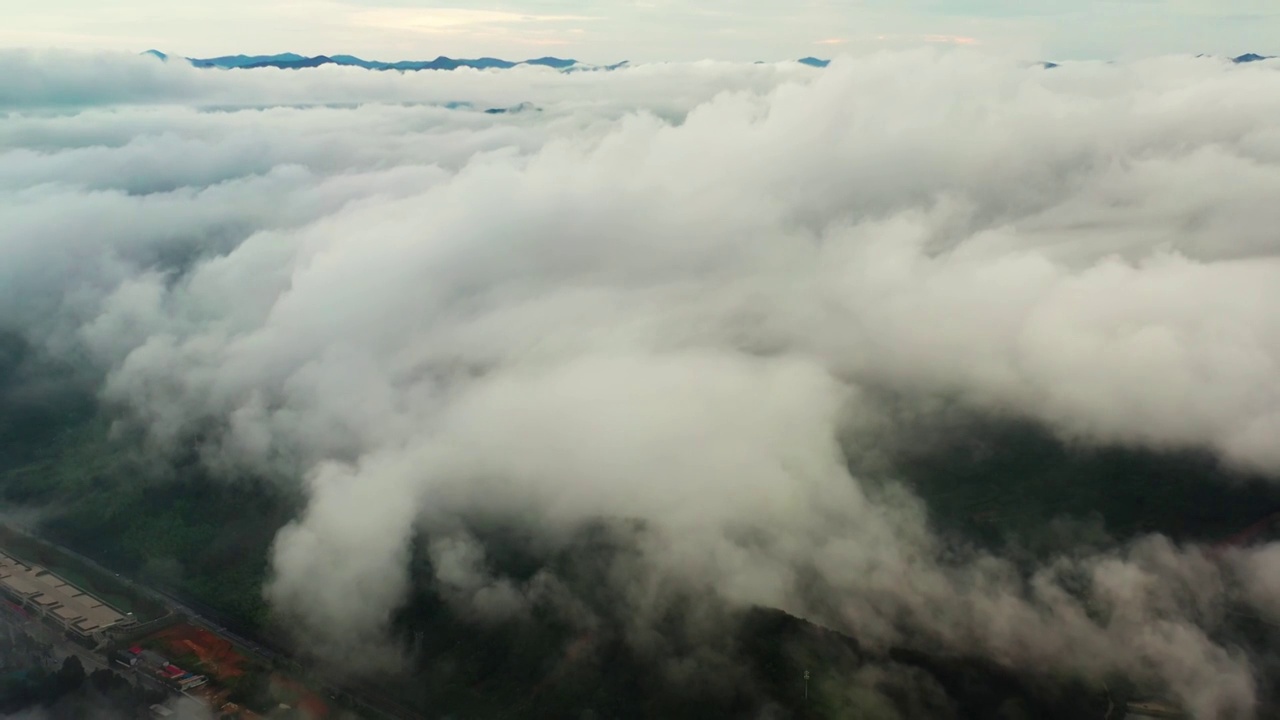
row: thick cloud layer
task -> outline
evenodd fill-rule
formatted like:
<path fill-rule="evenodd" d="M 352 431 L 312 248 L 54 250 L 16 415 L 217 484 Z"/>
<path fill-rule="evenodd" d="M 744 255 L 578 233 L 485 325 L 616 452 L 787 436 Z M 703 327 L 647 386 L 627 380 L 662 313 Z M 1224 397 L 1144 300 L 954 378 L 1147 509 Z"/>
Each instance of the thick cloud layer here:
<path fill-rule="evenodd" d="M 905 638 L 1099 679 L 1117 671 L 1172 690 L 1201 718 L 1250 715 L 1256 685 L 1246 656 L 1211 639 L 1235 591 L 1266 613 L 1278 607 L 1271 548 L 1222 566 L 1156 537 L 1102 556 L 1063 558 L 1026 578 L 1006 560 L 944 548 L 906 492 L 870 488 L 849 475 L 840 444 L 876 415 L 868 387 L 921 397 L 943 395 L 1041 421 L 1073 439 L 1159 448 L 1204 448 L 1246 468 L 1280 474 L 1280 320 L 1280 244 L 1280 75 L 1273 64 L 1181 58 L 1043 69 L 980 55 L 917 53 L 838 61 L 823 72 L 794 65 L 645 66 L 612 73 L 559 74 L 541 69 L 401 75 L 337 69 L 224 73 L 122 56 L 0 54 L 0 228 L 0 319 L 56 354 L 88 356 L 104 374 L 103 397 L 129 409 L 161 443 L 201 431 L 213 465 L 305 480 L 311 504 L 277 539 L 269 598 L 324 650 L 351 649 L 377 637 L 407 589 L 411 538 L 425 531 L 442 594 L 487 616 L 513 614 L 554 594 L 554 577 L 525 586 L 493 575 L 463 520 L 483 516 L 523 527 L 550 549 L 599 518 L 641 519 L 635 558 L 605 577 L 631 605 L 637 635 L 674 594 L 694 592 L 730 607 L 775 606 L 879 644 Z"/>

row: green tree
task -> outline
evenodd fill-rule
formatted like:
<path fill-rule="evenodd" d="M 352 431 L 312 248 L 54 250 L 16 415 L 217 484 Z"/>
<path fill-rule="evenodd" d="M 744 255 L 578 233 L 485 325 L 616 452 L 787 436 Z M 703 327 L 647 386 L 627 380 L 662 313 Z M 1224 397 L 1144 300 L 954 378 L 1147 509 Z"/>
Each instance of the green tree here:
<path fill-rule="evenodd" d="M 70 655 L 63 662 L 60 668 L 54 676 L 52 683 L 55 695 L 54 700 L 78 691 L 84 684 L 86 675 L 83 665 L 78 656 Z"/>

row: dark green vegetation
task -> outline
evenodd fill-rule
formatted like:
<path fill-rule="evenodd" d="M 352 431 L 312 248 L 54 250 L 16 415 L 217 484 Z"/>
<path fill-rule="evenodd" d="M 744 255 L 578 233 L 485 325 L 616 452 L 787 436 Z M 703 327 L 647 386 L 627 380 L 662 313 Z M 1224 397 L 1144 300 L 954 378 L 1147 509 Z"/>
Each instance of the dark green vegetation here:
<path fill-rule="evenodd" d="M 108 670 L 99 670 L 87 675 L 78 657 L 69 655 L 53 673 L 39 666 L 27 666 L 9 670 L 0 676 L 0 713 L 7 715 L 25 712 L 42 711 L 41 717 L 51 720 L 81 720 L 92 717 L 116 717 L 123 718 L 144 717 L 150 705 L 166 701 L 165 693 L 137 688 L 116 673 Z"/>
<path fill-rule="evenodd" d="M 5 471 L 0 479 L 0 497 L 8 504 L 43 509 L 40 533 L 107 566 L 161 589 L 198 599 L 243 622 L 255 625 L 265 620 L 265 606 L 261 594 L 269 545 L 277 529 L 288 519 L 292 509 L 280 489 L 266 483 L 249 481 L 223 482 L 207 477 L 194 459 L 160 471 L 137 460 L 137 448 L 110 440 L 105 423 L 90 419 L 51 439 L 42 453 L 22 465 Z M 72 579 L 94 585 L 73 569 L 48 557 L 36 557 Z M 107 591 L 109 597 L 119 603 L 121 593 Z"/>
<path fill-rule="evenodd" d="M 261 591 L 265 577 L 268 548 L 275 531 L 284 521 L 279 502 L 267 485 L 251 483 L 231 484 L 200 480 L 187 483 L 162 481 L 115 491 L 105 490 L 95 500 L 76 503 L 43 526 L 48 536 L 83 551 L 106 564 L 154 586 L 199 600 L 250 626 L 262 626 L 266 610 Z M 99 542 L 103 536 L 114 540 L 104 547 Z"/>
<path fill-rule="evenodd" d="M 1179 542 L 1213 544 L 1280 510 L 1280 482 L 1230 469 L 1207 453 L 1188 450 L 1157 453 L 1133 448 L 1092 446 L 1064 441 L 1035 424 L 952 409 L 923 419 L 916 417 L 895 422 L 875 443 L 875 456 L 854 450 L 850 464 L 861 478 L 889 477 L 910 487 L 927 505 L 932 525 L 957 540 L 1005 550 L 1030 550 L 1039 556 L 1086 546 L 1120 543 L 1146 533 L 1162 533 Z"/>
<path fill-rule="evenodd" d="M 723 636 L 699 637 L 701 648 L 672 625 L 660 657 L 638 654 L 618 635 L 607 630 L 596 633 L 569 632 L 546 618 L 495 629 L 427 621 L 420 627 L 436 634 L 424 651 L 419 682 L 399 689 L 399 695 L 430 716 L 444 707 L 462 717 L 511 718 L 696 718 L 719 717 L 818 718 L 937 718 L 1078 720 L 1105 717 L 1108 698 L 1104 692 L 1031 672 L 1017 674 L 977 658 L 945 658 L 904 651 L 882 654 L 863 651 L 856 641 L 777 611 L 759 609 L 725 620 Z M 415 618 L 447 618 L 440 608 L 420 607 Z M 808 697 L 803 675 L 810 672 Z"/>
<path fill-rule="evenodd" d="M 418 672 L 403 678 L 385 677 L 365 690 L 431 717 L 755 717 L 763 706 L 771 717 L 1091 718 L 1106 711 L 1100 692 L 1026 670 L 1016 675 L 983 661 L 900 651 L 882 656 L 863 651 L 856 642 L 770 610 L 717 619 L 724 632 L 692 635 L 677 616 L 659 619 L 661 640 L 641 652 L 625 631 L 629 618 L 618 616 L 597 572 L 627 547 L 614 528 L 585 531 L 577 545 L 555 557 L 533 556 L 525 539 L 501 528 L 470 528 L 487 543 L 494 567 L 521 581 L 547 566 L 593 611 L 597 624 L 573 627 L 551 613 L 493 627 L 459 617 L 438 597 L 424 553 L 419 553 L 413 594 L 395 623 Z M 193 451 L 157 460 L 133 434 L 113 432 L 110 413 L 93 402 L 93 382 L 65 369 L 37 366 L 21 343 L 0 338 L 0 501 L 10 511 L 32 509 L 42 534 L 127 575 L 210 608 L 248 634 L 269 635 L 270 619 L 262 598 L 270 542 L 297 510 L 299 498 L 286 488 L 256 478 L 213 478 Z M 1236 475 L 1203 455 L 1076 447 L 1025 423 L 952 413 L 947 421 L 899 422 L 875 444 L 875 457 L 853 446 L 850 462 L 859 476 L 903 481 L 926 500 L 934 526 L 959 545 L 975 544 L 1033 557 L 1094 544 L 1105 546 L 1153 530 L 1184 540 L 1215 541 L 1280 508 L 1280 491 L 1263 480 Z M 35 558 L 122 605 L 130 602 L 128 591 L 77 567 L 74 558 L 39 555 Z M 263 687 L 235 688 L 244 700 L 264 697 Z M 803 671 L 811 671 L 810 697 L 804 698 Z"/>
<path fill-rule="evenodd" d="M 137 436 L 115 432 L 94 401 L 91 382 L 67 368 L 43 366 L 20 340 L 0 333 L 0 501 L 8 511 L 35 510 L 41 534 L 126 575 L 164 590 L 200 601 L 244 625 L 260 628 L 267 617 L 261 589 L 265 577 L 268 549 L 275 532 L 293 514 L 296 501 L 278 486 L 249 479 L 227 481 L 210 477 L 193 453 L 156 462 Z M 30 560 L 41 563 L 130 610 L 129 592 L 114 586 L 70 559 L 30 547 Z"/>
<path fill-rule="evenodd" d="M 37 564 L 52 570 L 65 580 L 103 600 L 121 612 L 132 612 L 136 621 L 140 623 L 148 623 L 163 616 L 166 612 L 163 605 L 134 591 L 119 579 L 94 567 L 48 543 L 33 538 L 0 525 L 0 548 L 26 562 Z"/>

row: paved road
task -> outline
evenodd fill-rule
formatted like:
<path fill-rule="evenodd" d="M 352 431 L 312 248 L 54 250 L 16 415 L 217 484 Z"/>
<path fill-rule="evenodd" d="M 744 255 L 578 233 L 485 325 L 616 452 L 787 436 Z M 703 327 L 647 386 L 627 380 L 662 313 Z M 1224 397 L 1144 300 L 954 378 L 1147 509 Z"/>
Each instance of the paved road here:
<path fill-rule="evenodd" d="M 69 548 L 51 542 L 35 534 L 26 528 L 5 525 L 10 529 L 31 539 L 57 549 L 67 555 L 103 574 L 113 576 L 121 583 L 133 591 L 159 603 L 169 609 L 170 614 L 177 612 L 187 616 L 190 621 L 218 634 L 267 660 L 290 660 L 282 650 L 268 648 L 260 643 L 248 639 L 209 619 L 213 611 L 208 608 L 197 610 L 173 594 L 145 585 L 102 565 L 96 561 Z"/>
<path fill-rule="evenodd" d="M 226 627 L 225 620 L 220 621 L 217 611 L 194 601 L 180 598 L 171 593 L 143 584 L 103 566 L 98 562 L 71 549 L 51 542 L 37 535 L 27 528 L 6 524 L 7 528 L 43 544 L 55 548 L 101 573 L 113 576 L 132 591 L 158 602 L 169 609 L 169 614 L 180 613 L 186 616 L 188 622 L 203 628 L 233 643 L 239 648 L 271 664 L 297 667 L 296 661 L 282 649 L 272 648 L 261 642 L 252 640 Z M 422 715 L 385 698 L 326 684 L 318 689 L 330 698 L 341 698 L 367 712 L 400 720 L 421 720 Z M 107 663 L 81 648 L 85 654 L 95 658 L 96 667 L 105 667 Z M 88 662 L 85 669 L 91 672 Z"/>
<path fill-rule="evenodd" d="M 59 631 L 48 626 L 38 618 L 33 616 L 18 616 L 15 611 L 7 610 L 0 611 L 0 621 L 33 638 L 50 649 L 56 666 L 49 668 L 56 670 L 68 656 L 74 656 L 80 659 L 86 675 L 105 668 L 118 674 L 136 685 L 143 685 L 166 695 L 174 695 L 174 691 L 156 679 L 142 673 L 126 671 L 119 667 L 113 667 L 107 658 L 70 640 Z"/>
<path fill-rule="evenodd" d="M 0 620 L 52 649 L 58 665 L 68 657 L 73 655 L 79 658 L 87 674 L 100 669 L 109 669 L 109 662 L 103 657 L 70 641 L 60 634 L 35 618 L 28 619 L 15 616 L 11 611 L 0 612 Z"/>

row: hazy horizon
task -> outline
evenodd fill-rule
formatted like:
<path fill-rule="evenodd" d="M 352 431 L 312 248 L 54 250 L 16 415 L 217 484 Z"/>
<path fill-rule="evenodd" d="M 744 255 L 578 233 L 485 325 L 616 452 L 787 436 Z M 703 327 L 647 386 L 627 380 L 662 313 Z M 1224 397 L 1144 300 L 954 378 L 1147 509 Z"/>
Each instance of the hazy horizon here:
<path fill-rule="evenodd" d="M 589 62 L 688 60 L 766 61 L 810 55 L 859 54 L 931 44 L 975 46 L 1042 59 L 1120 59 L 1170 53 L 1235 54 L 1272 51 L 1280 34 L 1280 10 L 1260 0 L 1168 0 L 1127 4 L 1110 0 L 1047 0 L 1031 6 L 1009 0 L 966 0 L 949 4 L 934 0 L 784 3 L 768 0 L 737 3 L 664 0 L 601 3 L 582 0 L 540 0 L 434 5 L 406 0 L 297 0 L 270 2 L 239 0 L 179 7 L 156 0 L 128 0 L 107 4 L 84 0 L 52 0 L 9 9 L 0 36 L 0 47 L 49 47 L 135 50 L 153 48 L 189 57 L 290 52 L 305 54 L 351 54 L 389 60 L 446 55 L 456 57 L 561 55 Z"/>

